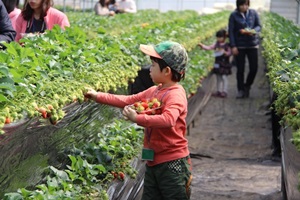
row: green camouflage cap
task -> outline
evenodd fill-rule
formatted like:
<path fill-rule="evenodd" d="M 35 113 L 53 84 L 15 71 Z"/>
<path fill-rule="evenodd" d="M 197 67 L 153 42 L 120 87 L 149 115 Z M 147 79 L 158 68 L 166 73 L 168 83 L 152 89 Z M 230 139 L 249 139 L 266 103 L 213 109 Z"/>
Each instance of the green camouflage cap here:
<path fill-rule="evenodd" d="M 156 45 L 154 48 L 155 50 L 169 66 L 170 67 L 176 71 L 181 74 L 184 74 L 185 72 L 185 68 L 187 64 L 188 56 L 186 51 L 184 47 L 178 43 L 176 42 L 169 41 L 165 41 Z"/>
<path fill-rule="evenodd" d="M 146 54 L 155 57 L 163 59 L 169 66 L 171 68 L 178 72 L 178 73 L 183 74 L 185 73 L 185 69 L 187 64 L 188 58 L 187 52 L 183 46 L 176 42 L 169 41 L 165 41 L 153 46 L 155 47 L 148 45 L 140 45 L 140 49 Z"/>

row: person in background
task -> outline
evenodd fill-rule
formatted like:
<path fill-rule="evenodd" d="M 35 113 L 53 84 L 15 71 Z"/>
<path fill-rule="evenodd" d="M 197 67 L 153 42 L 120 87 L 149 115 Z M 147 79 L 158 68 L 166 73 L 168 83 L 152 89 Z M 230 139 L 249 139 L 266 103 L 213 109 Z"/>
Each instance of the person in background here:
<path fill-rule="evenodd" d="M 19 41 L 22 37 L 22 35 L 30 33 L 37 34 L 42 33 L 46 30 L 51 30 L 55 25 L 59 25 L 63 29 L 66 27 L 70 26 L 69 20 L 66 15 L 62 12 L 52 7 L 54 2 L 51 0 L 25 0 L 23 9 L 21 13 L 18 17 L 16 21 L 16 30 L 17 34 L 16 37 L 16 41 Z"/>
<path fill-rule="evenodd" d="M 215 50 L 214 54 L 215 60 L 213 71 L 213 73 L 215 73 L 217 77 L 217 91 L 212 95 L 217 97 L 226 98 L 228 93 L 228 80 L 227 76 L 231 74 L 231 65 L 229 59 L 231 55 L 231 50 L 230 46 L 228 42 L 226 42 L 227 37 L 227 33 L 226 30 L 222 29 L 223 30 L 219 30 L 216 34 L 216 38 L 217 40 L 214 44 L 207 46 L 201 43 L 197 44 L 203 49 L 206 50 Z"/>
<path fill-rule="evenodd" d="M 189 155 L 188 142 L 186 138 L 186 133 L 187 99 L 185 90 L 178 82 L 184 78 L 188 57 L 186 50 L 178 43 L 168 41 L 159 43 L 155 46 L 145 45 L 140 45 L 141 51 L 150 56 L 152 63 L 150 70 L 150 75 L 154 83 L 159 84 L 133 95 L 118 95 L 100 92 L 90 89 L 85 93 L 85 97 L 90 98 L 99 103 L 115 106 L 123 109 L 123 114 L 125 118 L 141 126 L 145 127 L 144 143 L 144 147 L 142 151 L 142 159 L 146 161 L 146 167 L 142 200 L 167 199 L 175 199 L 186 200 L 190 199 L 190 186 L 192 178 L 191 171 L 191 160 Z M 149 115 L 145 113 L 137 114 L 136 110 L 132 109 L 133 103 L 155 98 L 161 102 L 160 112 L 153 115 Z"/>
<path fill-rule="evenodd" d="M 114 16 L 115 14 L 116 13 L 112 10 L 109 10 L 110 0 L 99 0 L 95 5 L 94 10 L 96 15 L 105 16 Z"/>
<path fill-rule="evenodd" d="M 136 13 L 137 11 L 136 4 L 134 0 L 121 0 L 117 2 L 117 8 L 116 13 Z"/>
<path fill-rule="evenodd" d="M 235 57 L 235 59 L 237 70 L 236 79 L 237 77 L 237 85 L 238 93 L 236 98 L 248 98 L 250 90 L 255 78 L 257 72 L 258 64 L 258 55 L 259 39 L 258 34 L 261 30 L 261 26 L 260 21 L 258 14 L 255 10 L 249 8 L 250 4 L 250 0 L 236 0 L 236 10 L 232 12 L 229 18 L 229 30 L 230 45 L 232 49 L 232 52 Z M 245 58 L 247 55 L 249 66 L 249 72 L 247 76 L 246 82 L 244 82 Z"/>
<path fill-rule="evenodd" d="M 2 0 L 2 1 L 4 4 L 9 15 L 9 17 L 11 21 L 13 28 L 16 29 L 15 27 L 16 21 L 16 20 L 18 16 L 21 12 L 21 9 L 18 8 L 19 4 L 19 0 Z"/>
<path fill-rule="evenodd" d="M 116 0 L 110 0 L 109 5 L 108 7 L 110 11 L 116 12 L 117 10 L 118 3 L 117 5 Z"/>
<path fill-rule="evenodd" d="M 2 42 L 6 42 L 8 43 L 14 41 L 16 34 L 16 33 L 13 27 L 7 11 L 5 7 L 5 6 L 1 0 L 0 2 L 0 37 L 0 41 Z M 4 47 L 4 46 L 0 44 L 0 49 L 3 49 Z"/>

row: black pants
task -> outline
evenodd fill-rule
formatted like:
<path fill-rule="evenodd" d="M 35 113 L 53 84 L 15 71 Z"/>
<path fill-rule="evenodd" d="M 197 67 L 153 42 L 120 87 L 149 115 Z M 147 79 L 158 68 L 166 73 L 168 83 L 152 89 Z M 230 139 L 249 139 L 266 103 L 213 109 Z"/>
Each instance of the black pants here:
<path fill-rule="evenodd" d="M 243 91 L 245 86 L 249 88 L 250 88 L 255 78 L 257 72 L 258 64 L 258 49 L 256 48 L 248 48 L 244 49 L 238 49 L 239 53 L 239 54 L 235 56 L 235 58 L 237 70 L 236 76 L 237 80 L 237 88 L 239 91 Z M 249 72 L 247 76 L 246 82 L 244 82 L 245 61 L 246 56 L 247 56 L 249 64 Z"/>

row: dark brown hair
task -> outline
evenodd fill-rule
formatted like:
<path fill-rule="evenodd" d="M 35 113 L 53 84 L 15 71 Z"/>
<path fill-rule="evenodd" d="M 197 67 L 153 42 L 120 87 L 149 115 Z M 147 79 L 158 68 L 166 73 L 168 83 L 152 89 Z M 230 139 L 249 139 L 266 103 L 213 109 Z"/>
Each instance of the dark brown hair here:
<path fill-rule="evenodd" d="M 107 2 L 106 4 L 106 0 L 99 0 L 99 4 L 100 3 L 102 7 L 108 7 L 110 3 L 111 2 Z"/>
<path fill-rule="evenodd" d="M 224 29 L 222 29 L 216 32 L 216 37 L 219 37 L 222 38 L 220 37 L 225 38 L 227 37 L 227 31 Z"/>
<path fill-rule="evenodd" d="M 22 13 L 21 13 L 24 19 L 26 20 L 30 20 L 32 18 L 34 10 L 31 8 L 28 2 L 28 0 L 25 0 L 23 8 Z M 47 14 L 48 9 L 53 6 L 53 0 L 42 0 L 42 13 L 41 11 L 40 19 L 43 19 Z"/>
<path fill-rule="evenodd" d="M 17 6 L 18 8 L 19 0 L 2 0 L 3 3 L 8 13 L 12 12 Z"/>
<path fill-rule="evenodd" d="M 238 10 L 239 8 L 240 5 L 248 4 L 246 5 L 250 6 L 250 0 L 237 0 L 236 2 L 236 6 Z"/>
<path fill-rule="evenodd" d="M 172 77 L 171 80 L 175 82 L 179 82 L 182 78 L 183 80 L 185 76 L 185 74 L 181 74 L 176 71 L 170 67 L 172 73 Z M 154 57 L 150 56 L 150 59 L 157 63 L 158 63 L 159 66 L 161 71 L 165 68 L 169 66 L 163 59 L 161 59 Z"/>

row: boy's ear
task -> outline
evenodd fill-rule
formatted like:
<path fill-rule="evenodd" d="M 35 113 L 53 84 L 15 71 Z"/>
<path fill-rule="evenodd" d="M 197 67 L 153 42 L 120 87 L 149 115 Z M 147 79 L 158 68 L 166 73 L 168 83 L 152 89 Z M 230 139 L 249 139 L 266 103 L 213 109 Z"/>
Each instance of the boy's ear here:
<path fill-rule="evenodd" d="M 169 66 L 165 68 L 165 75 L 167 75 L 171 74 L 171 68 Z"/>

